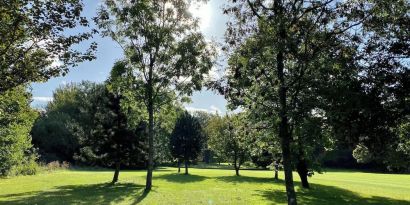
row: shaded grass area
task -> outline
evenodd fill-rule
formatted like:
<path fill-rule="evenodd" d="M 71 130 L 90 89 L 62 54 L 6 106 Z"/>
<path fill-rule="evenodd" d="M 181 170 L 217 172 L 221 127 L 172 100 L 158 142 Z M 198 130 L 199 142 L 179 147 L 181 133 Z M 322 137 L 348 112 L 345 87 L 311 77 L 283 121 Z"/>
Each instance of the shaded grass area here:
<path fill-rule="evenodd" d="M 37 191 L 5 195 L 1 196 L 5 198 L 13 198 L 17 200 L 5 201 L 4 204 L 62 204 L 60 203 L 69 204 L 86 204 L 90 203 L 97 204 L 121 203 L 131 192 L 135 199 L 135 204 L 144 198 L 143 191 L 143 186 L 130 183 L 120 183 L 114 185 L 110 183 L 102 183 L 100 184 L 78 185 L 57 186 L 53 190 L 45 191 Z"/>
<path fill-rule="evenodd" d="M 190 169 L 190 175 L 178 174 L 175 168 L 163 168 L 154 173 L 153 189 L 149 193 L 144 192 L 145 178 L 146 171 L 125 171 L 120 173 L 120 183 L 114 184 L 109 183 L 113 173 L 107 170 L 94 171 L 76 170 L 59 171 L 32 176 L 15 177 L 8 179 L 0 179 L 0 204 L 119 204 L 286 204 L 286 197 L 283 180 L 274 181 L 272 171 L 255 171 L 249 170 L 241 171 L 241 176 L 234 176 L 234 171 L 230 170 L 204 169 Z M 297 195 L 300 204 L 318 205 L 337 204 L 352 204 L 363 205 L 367 204 L 410 205 L 410 175 L 377 174 L 357 172 L 349 172 L 336 171 L 314 176 L 311 180 L 313 189 L 301 189 L 299 182 L 296 182 Z"/>

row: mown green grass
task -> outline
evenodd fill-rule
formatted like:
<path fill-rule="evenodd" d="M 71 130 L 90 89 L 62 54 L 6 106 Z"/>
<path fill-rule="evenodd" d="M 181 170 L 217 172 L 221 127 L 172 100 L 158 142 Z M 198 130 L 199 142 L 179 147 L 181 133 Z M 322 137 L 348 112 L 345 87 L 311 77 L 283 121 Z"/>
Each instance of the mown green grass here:
<path fill-rule="evenodd" d="M 160 168 L 154 172 L 153 189 L 148 194 L 144 194 L 143 190 L 145 182 L 145 171 L 124 171 L 120 173 L 120 183 L 113 185 L 109 184 L 113 173 L 108 170 L 67 170 L 41 174 L 34 176 L 24 176 L 5 179 L 0 179 L 0 204 L 110 204 L 237 204 L 286 204 L 283 181 L 273 181 L 273 171 L 241 170 L 241 177 L 236 177 L 233 170 L 207 169 L 190 169 L 190 175 L 176 174 L 176 168 Z M 297 181 L 296 186 L 299 204 L 325 205 L 350 204 L 354 205 L 375 204 L 410 204 L 410 175 L 380 174 L 349 171 L 330 171 L 323 174 L 317 174 L 310 178 L 312 189 L 308 190 L 301 189 Z M 293 176 L 298 181 L 297 175 Z M 284 173 L 280 173 L 282 178 Z"/>

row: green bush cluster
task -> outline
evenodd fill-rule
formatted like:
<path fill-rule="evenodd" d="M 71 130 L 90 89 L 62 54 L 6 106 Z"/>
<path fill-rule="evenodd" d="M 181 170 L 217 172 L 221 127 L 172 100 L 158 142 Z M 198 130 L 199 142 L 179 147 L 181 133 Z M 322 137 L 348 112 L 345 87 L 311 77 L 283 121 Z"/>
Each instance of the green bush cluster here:
<path fill-rule="evenodd" d="M 23 86 L 21 86 L 0 94 L 0 175 L 7 176 L 11 176 L 23 174 L 34 174 L 39 170 L 36 161 L 38 157 L 36 150 L 32 147 L 30 132 L 33 124 L 38 115 L 35 111 L 31 109 L 29 105 L 30 101 L 30 95 Z"/>

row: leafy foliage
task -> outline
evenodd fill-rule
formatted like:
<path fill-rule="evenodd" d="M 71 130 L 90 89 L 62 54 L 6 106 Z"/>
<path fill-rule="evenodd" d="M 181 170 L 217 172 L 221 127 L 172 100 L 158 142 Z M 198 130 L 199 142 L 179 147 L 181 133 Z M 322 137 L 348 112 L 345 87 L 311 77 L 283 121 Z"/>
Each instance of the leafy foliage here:
<path fill-rule="evenodd" d="M 0 2 L 0 34 L 1 38 L 0 47 L 0 94 L 15 87 L 29 82 L 44 81 L 52 77 L 67 74 L 69 66 L 75 66 L 82 61 L 95 59 L 94 51 L 96 50 L 96 44 L 92 43 L 87 51 L 79 51 L 72 47 L 91 38 L 96 31 L 92 30 L 78 34 L 68 35 L 69 31 L 77 27 L 85 28 L 89 26 L 88 20 L 81 15 L 83 5 L 81 0 L 42 1 L 34 0 L 6 0 Z"/>
<path fill-rule="evenodd" d="M 152 184 L 152 174 L 154 162 L 154 141 L 155 137 L 154 126 L 154 113 L 161 109 L 162 105 L 167 103 L 166 99 L 168 89 L 173 87 L 181 94 L 190 94 L 195 90 L 201 89 L 205 76 L 213 66 L 215 51 L 205 40 L 202 34 L 198 32 L 198 19 L 193 18 L 188 11 L 191 1 L 183 0 L 171 1 L 167 0 L 151 1 L 106 0 L 94 20 L 102 31 L 102 36 L 108 36 L 120 44 L 126 56 L 128 66 L 131 67 L 137 80 L 135 87 L 145 88 L 140 97 L 144 100 L 148 115 L 148 167 L 146 189 L 150 191 Z"/>
<path fill-rule="evenodd" d="M 38 157 L 36 152 L 31 143 L 30 131 L 33 124 L 38 115 L 38 113 L 31 109 L 29 105 L 31 96 L 22 85 L 0 95 L 0 171 L 0 175 L 36 174 L 37 169 L 37 165 L 35 161 Z"/>

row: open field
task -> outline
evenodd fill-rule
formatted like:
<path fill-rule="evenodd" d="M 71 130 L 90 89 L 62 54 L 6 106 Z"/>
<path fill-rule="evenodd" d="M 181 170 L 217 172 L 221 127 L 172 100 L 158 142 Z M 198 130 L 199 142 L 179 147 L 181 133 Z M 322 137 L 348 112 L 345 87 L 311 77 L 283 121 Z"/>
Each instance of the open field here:
<path fill-rule="evenodd" d="M 233 170 L 207 169 L 190 169 L 190 175 L 176 174 L 176 168 L 160 168 L 154 172 L 153 190 L 147 194 L 142 194 L 145 182 L 145 171 L 124 171 L 120 173 L 120 182 L 115 185 L 108 184 L 112 178 L 113 172 L 106 170 L 66 170 L 40 174 L 35 176 L 24 176 L 5 179 L 0 179 L 0 204 L 127 204 L 260 204 L 285 204 L 286 200 L 283 181 L 274 182 L 272 171 L 242 170 L 240 177 L 236 177 Z M 390 204 L 399 205 L 410 204 L 410 175 L 383 174 L 367 173 L 356 171 L 338 171 L 334 170 L 321 174 L 317 174 L 310 178 L 312 189 L 308 190 L 302 190 L 297 182 L 297 191 L 299 204 L 323 205 L 328 204 L 352 204 L 356 205 L 367 204 Z M 283 179 L 283 172 L 279 176 Z M 295 176 L 296 182 L 299 177 Z"/>

